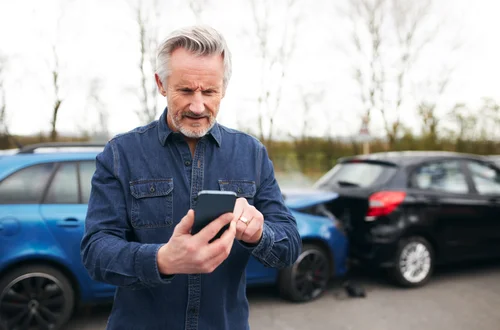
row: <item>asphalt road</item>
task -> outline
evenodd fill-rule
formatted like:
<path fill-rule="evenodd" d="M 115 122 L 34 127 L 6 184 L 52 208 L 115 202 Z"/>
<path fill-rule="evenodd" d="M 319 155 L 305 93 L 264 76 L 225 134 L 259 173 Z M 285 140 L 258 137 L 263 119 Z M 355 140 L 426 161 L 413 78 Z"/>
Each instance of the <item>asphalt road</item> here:
<path fill-rule="evenodd" d="M 273 288 L 250 289 L 248 293 L 250 304 L 250 324 L 252 329 L 309 330 L 323 329 L 340 330 L 495 330 L 500 330 L 500 262 L 483 264 L 466 265 L 442 268 L 438 270 L 429 284 L 421 288 L 408 290 L 395 287 L 386 281 L 383 276 L 375 274 L 357 274 L 355 278 L 366 290 L 367 294 L 366 298 L 349 298 L 341 287 L 333 282 L 328 292 L 316 301 L 305 304 L 296 304 L 287 302 L 280 299 Z M 104 330 L 110 308 L 110 304 L 79 311 L 68 325 L 67 330 Z"/>

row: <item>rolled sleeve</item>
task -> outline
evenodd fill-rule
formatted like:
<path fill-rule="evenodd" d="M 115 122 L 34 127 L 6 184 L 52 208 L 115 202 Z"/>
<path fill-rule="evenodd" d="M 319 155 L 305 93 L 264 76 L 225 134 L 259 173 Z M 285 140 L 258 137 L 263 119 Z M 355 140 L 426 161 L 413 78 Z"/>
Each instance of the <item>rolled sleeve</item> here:
<path fill-rule="evenodd" d="M 170 275 L 166 276 L 161 274 L 159 271 L 157 261 L 157 255 L 159 250 L 163 244 L 142 244 L 138 250 L 135 256 L 135 270 L 140 281 L 152 285 L 163 284 L 169 284 L 174 277 L 174 275 Z"/>
<path fill-rule="evenodd" d="M 272 249 L 274 242 L 274 233 L 270 227 L 265 223 L 264 222 L 262 237 L 260 241 L 256 246 L 252 248 L 252 255 L 260 259 L 265 259 L 265 257 L 269 254 Z"/>

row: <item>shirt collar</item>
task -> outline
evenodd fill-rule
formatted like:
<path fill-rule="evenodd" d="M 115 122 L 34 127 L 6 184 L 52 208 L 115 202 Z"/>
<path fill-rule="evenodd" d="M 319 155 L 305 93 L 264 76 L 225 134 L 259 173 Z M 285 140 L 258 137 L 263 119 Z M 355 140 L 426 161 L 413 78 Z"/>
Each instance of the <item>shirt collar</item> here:
<path fill-rule="evenodd" d="M 166 107 L 159 120 L 158 129 L 158 133 L 159 141 L 164 147 L 168 138 L 173 132 L 169 127 L 166 120 L 167 116 L 168 109 Z M 212 128 L 208 131 L 207 135 L 212 137 L 219 148 L 222 141 L 220 128 L 218 123 L 216 122 Z"/>

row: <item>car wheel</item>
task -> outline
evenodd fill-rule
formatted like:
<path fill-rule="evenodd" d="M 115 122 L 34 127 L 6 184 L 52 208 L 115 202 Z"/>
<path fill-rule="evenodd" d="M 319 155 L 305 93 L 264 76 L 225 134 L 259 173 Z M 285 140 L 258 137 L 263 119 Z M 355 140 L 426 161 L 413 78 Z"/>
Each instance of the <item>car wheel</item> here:
<path fill-rule="evenodd" d="M 299 302 L 306 302 L 318 298 L 325 290 L 331 276 L 330 265 L 330 257 L 321 247 L 311 244 L 304 244 L 302 251 L 295 263 L 291 266 L 281 271 L 279 277 L 279 290 L 282 297 L 288 300 Z"/>
<path fill-rule="evenodd" d="M 411 237 L 400 240 L 395 265 L 391 271 L 393 277 L 399 285 L 407 287 L 416 287 L 424 285 L 430 278 L 432 274 L 434 266 L 434 252 L 430 243 L 425 239 L 421 237 Z"/>
<path fill-rule="evenodd" d="M 42 265 L 32 265 L 20 267 L 8 273 L 0 279 L 0 319 L 3 320 L 3 324 L 8 330 L 42 329 L 52 330 L 59 329 L 68 321 L 72 314 L 75 303 L 75 295 L 70 282 L 60 271 L 51 267 Z"/>

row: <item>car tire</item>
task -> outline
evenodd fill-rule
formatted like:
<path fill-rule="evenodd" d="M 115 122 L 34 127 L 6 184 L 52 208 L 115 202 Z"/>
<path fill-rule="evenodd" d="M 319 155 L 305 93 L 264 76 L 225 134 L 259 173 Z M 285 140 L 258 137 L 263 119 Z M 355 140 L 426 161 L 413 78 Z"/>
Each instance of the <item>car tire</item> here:
<path fill-rule="evenodd" d="M 390 274 L 397 284 L 404 287 L 417 287 L 425 285 L 431 277 L 434 269 L 434 251 L 432 246 L 424 237 L 415 236 L 402 239 L 399 243 L 395 259 L 395 263 L 394 267 L 390 269 Z"/>
<path fill-rule="evenodd" d="M 281 297 L 294 302 L 304 302 L 311 301 L 319 297 L 323 294 L 327 287 L 328 282 L 331 277 L 331 259 L 328 253 L 320 246 L 313 244 L 304 244 L 301 253 L 293 265 L 279 272 L 278 286 Z"/>
<path fill-rule="evenodd" d="M 75 304 L 75 293 L 69 280 L 65 275 L 58 270 L 52 267 L 44 265 L 26 265 L 13 270 L 3 276 L 0 280 L 0 318 L 8 329 L 49 329 L 53 330 L 60 329 L 70 318 L 73 312 Z M 22 322 L 29 322 L 28 324 Z"/>

